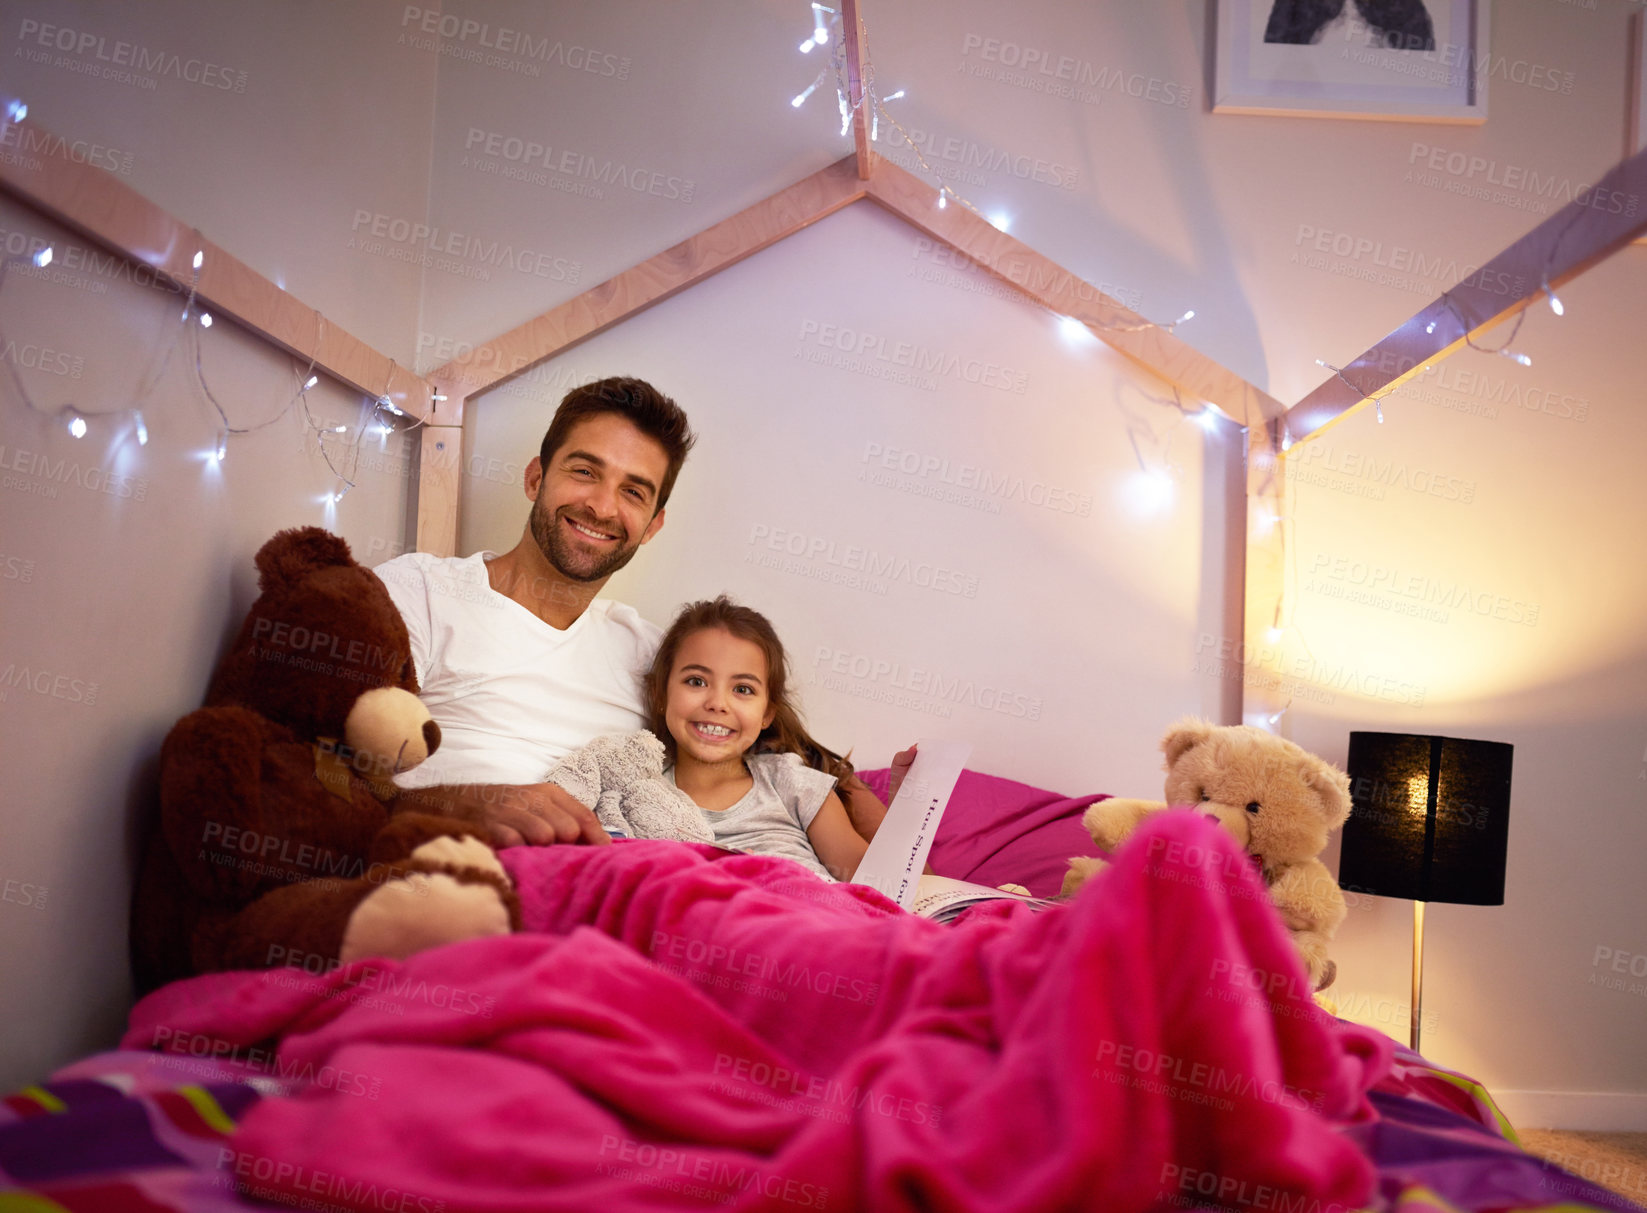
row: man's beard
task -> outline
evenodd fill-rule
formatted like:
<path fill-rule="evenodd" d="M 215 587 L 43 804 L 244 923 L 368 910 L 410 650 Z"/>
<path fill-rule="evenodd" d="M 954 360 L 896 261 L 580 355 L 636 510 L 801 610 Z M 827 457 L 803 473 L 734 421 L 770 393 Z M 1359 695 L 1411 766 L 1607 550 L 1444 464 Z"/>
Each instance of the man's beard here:
<path fill-rule="evenodd" d="M 623 541 L 627 534 L 620 525 L 610 527 L 585 523 L 593 529 L 605 532 L 615 531 L 620 537 L 619 546 L 604 555 L 590 555 L 578 552 L 559 524 L 559 519 L 535 502 L 530 517 L 531 532 L 538 546 L 553 567 L 569 580 L 586 583 L 602 580 L 623 567 L 631 560 L 640 545 L 635 543 L 624 546 Z"/>

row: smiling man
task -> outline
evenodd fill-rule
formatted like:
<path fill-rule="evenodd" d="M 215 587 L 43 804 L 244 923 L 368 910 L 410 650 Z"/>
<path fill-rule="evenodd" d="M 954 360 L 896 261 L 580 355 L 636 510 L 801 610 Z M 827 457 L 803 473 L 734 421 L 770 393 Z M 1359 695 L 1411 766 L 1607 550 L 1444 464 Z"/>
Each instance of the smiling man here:
<path fill-rule="evenodd" d="M 488 826 L 495 845 L 608 840 L 591 811 L 543 778 L 563 755 L 601 735 L 641 729 L 646 719 L 641 683 L 661 633 L 626 605 L 597 596 L 607 580 L 662 529 L 669 494 L 695 437 L 676 402 L 638 378 L 609 378 L 574 389 L 563 400 L 523 480 L 531 511 L 521 539 L 510 551 L 450 559 L 412 552 L 376 567 L 406 622 L 423 699 L 442 731 L 442 746 L 427 762 L 398 778 L 404 800 Z"/>

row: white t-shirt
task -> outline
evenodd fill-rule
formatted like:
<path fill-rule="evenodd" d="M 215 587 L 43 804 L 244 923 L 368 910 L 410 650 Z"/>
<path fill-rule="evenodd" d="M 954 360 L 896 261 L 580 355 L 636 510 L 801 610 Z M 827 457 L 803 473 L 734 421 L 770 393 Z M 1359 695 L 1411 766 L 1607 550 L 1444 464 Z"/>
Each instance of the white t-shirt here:
<path fill-rule="evenodd" d="M 745 754 L 745 765 L 752 778 L 752 787 L 738 802 L 724 810 L 698 809 L 714 833 L 716 845 L 727 849 L 794 859 L 825 879 L 833 879 L 814 851 L 806 832 L 837 781 L 831 776 L 806 765 L 797 754 Z M 673 784 L 674 768 L 667 769 L 664 776 Z"/>
<path fill-rule="evenodd" d="M 661 639 L 661 630 L 624 604 L 598 598 L 564 631 L 555 629 L 515 601 L 491 588 L 484 561 L 495 553 L 483 552 L 462 559 L 410 552 L 375 567 L 405 621 L 423 701 L 442 731 L 440 748 L 424 763 L 395 779 L 402 788 L 468 783 L 530 784 L 540 782 L 561 757 L 601 735 L 636 731 L 646 726 L 642 681 Z"/>

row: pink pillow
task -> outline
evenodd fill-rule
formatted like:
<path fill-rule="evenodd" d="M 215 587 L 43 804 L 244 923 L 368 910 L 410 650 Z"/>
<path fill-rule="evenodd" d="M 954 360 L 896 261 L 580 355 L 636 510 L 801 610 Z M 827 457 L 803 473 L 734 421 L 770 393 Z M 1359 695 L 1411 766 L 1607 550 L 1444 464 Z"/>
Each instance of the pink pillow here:
<path fill-rule="evenodd" d="M 1020 884 L 1039 897 L 1058 894 L 1070 856 L 1101 854 L 1079 821 L 1083 812 L 1093 802 L 1108 798 L 1103 793 L 1073 798 L 995 776 L 964 769 L 934 840 L 929 862 L 938 874 L 991 886 L 1010 882 Z M 870 789 L 884 800 L 890 771 L 880 769 L 858 772 Z"/>

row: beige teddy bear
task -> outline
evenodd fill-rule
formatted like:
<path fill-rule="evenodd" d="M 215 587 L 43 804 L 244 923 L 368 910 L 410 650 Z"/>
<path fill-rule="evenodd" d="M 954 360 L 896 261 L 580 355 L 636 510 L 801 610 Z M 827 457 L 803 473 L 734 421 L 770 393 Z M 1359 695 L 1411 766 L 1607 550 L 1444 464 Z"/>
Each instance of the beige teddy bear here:
<path fill-rule="evenodd" d="M 1196 805 L 1219 822 L 1254 860 L 1303 958 L 1313 987 L 1322 990 L 1333 982 L 1337 968 L 1327 955 L 1328 944 L 1347 911 L 1337 882 L 1317 858 L 1326 845 L 1329 831 L 1345 823 L 1351 808 L 1348 776 L 1292 743 L 1254 726 L 1217 726 L 1192 718 L 1176 723 L 1164 736 L 1166 803 L 1114 798 L 1092 804 L 1081 820 L 1100 848 L 1111 853 L 1151 814 L 1172 806 Z M 1106 864 L 1101 858 L 1074 857 L 1064 879 L 1063 894 L 1069 895 Z"/>

